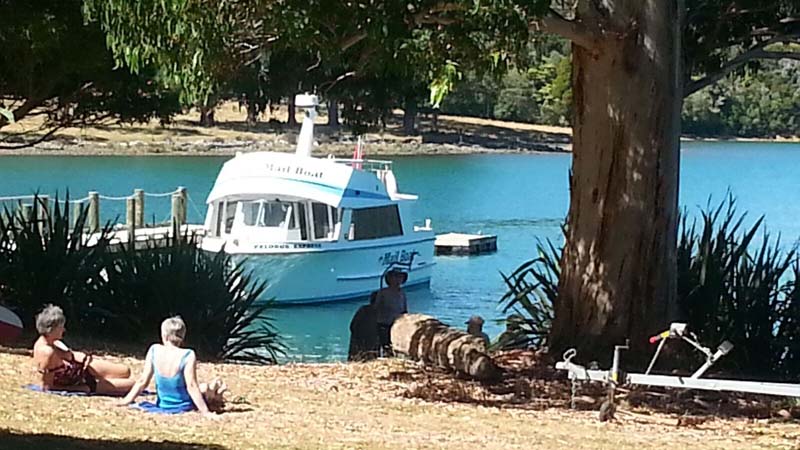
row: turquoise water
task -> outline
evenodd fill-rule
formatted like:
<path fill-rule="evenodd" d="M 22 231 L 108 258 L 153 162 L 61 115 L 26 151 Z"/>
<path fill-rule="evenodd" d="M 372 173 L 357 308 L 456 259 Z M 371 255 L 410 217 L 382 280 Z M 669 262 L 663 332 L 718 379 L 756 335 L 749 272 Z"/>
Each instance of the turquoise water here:
<path fill-rule="evenodd" d="M 418 222 L 429 216 L 437 233 L 451 231 L 497 234 L 499 251 L 495 254 L 473 257 L 437 257 L 431 288 L 409 292 L 410 310 L 431 314 L 460 327 L 471 314 L 478 314 L 487 319 L 486 330 L 492 337 L 503 328 L 496 322 L 502 315 L 496 303 L 505 291 L 499 271 L 508 272 L 534 255 L 536 239 L 559 239 L 559 226 L 566 214 L 568 203 L 567 179 L 570 161 L 569 154 L 538 154 L 534 155 L 482 155 L 407 157 L 395 159 L 395 168 L 401 191 L 419 194 L 421 199 L 415 214 Z M 782 233 L 784 243 L 800 238 L 800 144 L 732 143 L 686 143 L 682 154 L 680 203 L 693 213 L 711 197 L 716 204 L 730 191 L 736 196 L 741 211 L 749 211 L 751 221 L 764 214 L 769 231 Z M 188 187 L 191 200 L 188 213 L 191 221 L 200 222 L 204 213 L 204 199 L 210 190 L 217 172 L 226 158 L 146 156 L 138 157 L 41 157 L 0 157 L 0 196 L 39 192 L 55 194 L 69 189 L 72 198 L 83 197 L 91 189 L 110 196 L 126 196 L 138 187 L 150 192 L 167 192 L 179 185 Z M 319 361 L 341 359 L 347 352 L 349 320 L 359 303 L 334 304 L 275 309 L 276 324 L 288 341 L 291 359 Z M 169 215 L 169 199 L 165 198 L 147 198 L 148 218 L 160 221 Z M 124 216 L 124 203 L 104 201 L 101 208 L 105 217 Z"/>

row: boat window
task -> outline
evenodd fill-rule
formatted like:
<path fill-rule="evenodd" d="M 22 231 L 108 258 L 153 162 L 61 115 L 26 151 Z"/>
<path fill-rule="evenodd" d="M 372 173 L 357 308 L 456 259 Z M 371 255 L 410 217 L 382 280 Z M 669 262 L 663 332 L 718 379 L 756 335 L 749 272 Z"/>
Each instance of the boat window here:
<path fill-rule="evenodd" d="M 290 204 L 281 202 L 265 202 L 262 209 L 263 213 L 259 225 L 269 227 L 279 227 L 283 226 L 290 208 Z"/>
<path fill-rule="evenodd" d="M 389 205 L 379 207 L 356 209 L 352 210 L 351 225 L 348 235 L 348 240 L 363 240 L 402 235 L 402 229 L 397 205 Z"/>
<path fill-rule="evenodd" d="M 306 215 L 306 208 L 304 203 L 297 203 L 297 213 L 300 231 L 301 239 L 306 241 L 308 238 L 307 226 Z"/>
<path fill-rule="evenodd" d="M 225 208 L 225 233 L 228 234 L 231 232 L 232 224 L 233 226 L 237 206 L 238 202 L 227 202 Z"/>
<path fill-rule="evenodd" d="M 250 226 L 256 226 L 258 221 L 260 206 L 260 202 L 249 202 L 243 204 L 243 220 L 245 225 Z"/>
<path fill-rule="evenodd" d="M 216 224 L 214 232 L 215 236 L 219 237 L 222 231 L 224 203 L 219 201 L 214 209 L 214 214 L 216 218 Z"/>
<path fill-rule="evenodd" d="M 329 217 L 329 206 L 323 203 L 313 202 L 312 205 L 312 210 L 314 233 L 314 239 L 326 239 L 331 237 L 328 235 L 332 233 L 332 228 Z"/>
<path fill-rule="evenodd" d="M 287 216 L 291 216 L 291 203 L 275 201 L 271 202 L 256 201 L 254 202 L 247 202 L 243 204 L 243 221 L 245 226 L 262 227 L 282 227 L 285 223 Z M 290 219 L 290 229 L 292 226 Z"/>

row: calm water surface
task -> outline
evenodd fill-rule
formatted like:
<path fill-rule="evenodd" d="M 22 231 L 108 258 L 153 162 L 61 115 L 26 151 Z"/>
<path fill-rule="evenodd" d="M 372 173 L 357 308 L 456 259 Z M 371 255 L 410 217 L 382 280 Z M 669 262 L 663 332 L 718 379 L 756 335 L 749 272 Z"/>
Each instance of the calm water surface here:
<path fill-rule="evenodd" d="M 495 336 L 502 327 L 496 322 L 502 315 L 496 304 L 505 290 L 499 272 L 510 272 L 522 262 L 534 256 L 536 239 L 559 239 L 559 226 L 567 211 L 569 154 L 543 155 L 484 155 L 408 157 L 395 159 L 395 171 L 402 191 L 419 194 L 421 199 L 415 212 L 416 222 L 430 217 L 437 233 L 450 231 L 497 234 L 499 251 L 494 254 L 475 257 L 438 257 L 430 289 L 409 292 L 410 310 L 431 314 L 453 325 L 461 326 L 471 314 L 481 314 L 486 320 L 487 333 Z M 692 213 L 708 202 L 709 195 L 716 204 L 730 191 L 736 196 L 741 211 L 748 210 L 750 220 L 764 214 L 770 232 L 781 232 L 784 242 L 794 242 L 800 235 L 800 144 L 730 143 L 687 143 L 682 153 L 680 203 Z M 186 186 L 190 193 L 189 219 L 197 223 L 203 219 L 205 198 L 221 165 L 228 158 L 147 156 L 137 157 L 6 157 L 0 157 L 0 196 L 39 192 L 52 194 L 69 190 L 71 198 L 83 197 L 91 189 L 110 196 L 128 196 L 134 188 L 143 188 L 148 192 L 167 192 L 179 185 Z M 359 303 L 342 303 L 329 305 L 282 308 L 273 311 L 277 326 L 287 339 L 292 359 L 311 361 L 336 360 L 346 356 L 349 333 L 349 320 Z M 162 221 L 169 216 L 169 198 L 147 198 L 148 220 Z M 101 208 L 106 218 L 124 217 L 124 202 L 103 201 Z"/>

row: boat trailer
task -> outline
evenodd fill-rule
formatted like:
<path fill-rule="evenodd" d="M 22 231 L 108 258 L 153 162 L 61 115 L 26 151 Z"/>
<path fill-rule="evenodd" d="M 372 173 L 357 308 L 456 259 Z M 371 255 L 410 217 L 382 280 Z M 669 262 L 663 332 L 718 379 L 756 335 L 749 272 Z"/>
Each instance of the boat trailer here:
<path fill-rule="evenodd" d="M 623 385 L 638 385 L 714 391 L 722 391 L 748 393 L 800 398 L 800 384 L 781 383 L 705 378 L 700 378 L 714 363 L 732 350 L 733 344 L 725 341 L 714 351 L 700 344 L 696 336 L 687 330 L 686 323 L 672 323 L 668 330 L 650 338 L 650 344 L 660 343 L 655 352 L 645 373 L 626 373 L 620 369 L 620 356 L 622 351 L 628 349 L 628 344 L 615 346 L 611 370 L 598 370 L 573 363 L 572 359 L 578 354 L 575 349 L 567 350 L 563 356 L 563 361 L 556 363 L 556 369 L 565 370 L 572 385 L 571 408 L 575 408 L 575 395 L 580 382 L 597 382 L 605 384 L 608 389 L 608 396 L 600 409 L 600 421 L 613 419 L 615 409 L 614 396 L 617 387 Z M 671 339 L 683 340 L 706 356 L 705 363 L 689 377 L 650 374 L 666 342 Z"/>

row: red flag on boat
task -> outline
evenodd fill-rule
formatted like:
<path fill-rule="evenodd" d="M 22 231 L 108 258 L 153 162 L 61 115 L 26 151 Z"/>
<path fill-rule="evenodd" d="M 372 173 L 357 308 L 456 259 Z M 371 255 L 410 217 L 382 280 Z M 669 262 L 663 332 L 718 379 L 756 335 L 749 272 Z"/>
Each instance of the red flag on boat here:
<path fill-rule="evenodd" d="M 354 162 L 353 167 L 360 170 L 362 167 L 361 161 L 363 158 L 363 154 L 362 139 L 360 135 L 354 149 L 353 158 Z"/>

